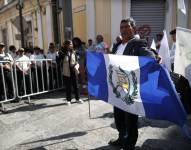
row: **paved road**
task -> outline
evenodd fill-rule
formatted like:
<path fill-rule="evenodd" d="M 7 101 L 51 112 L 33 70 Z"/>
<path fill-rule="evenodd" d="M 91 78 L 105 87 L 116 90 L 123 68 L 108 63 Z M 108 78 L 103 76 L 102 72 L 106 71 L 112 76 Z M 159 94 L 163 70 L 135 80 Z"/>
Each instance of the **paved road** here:
<path fill-rule="evenodd" d="M 28 150 L 26 149 L 35 150 L 91 150 L 113 150 L 118 149 L 108 146 L 109 139 L 118 137 L 115 129 L 113 121 L 112 106 L 101 101 L 95 100 L 91 100 L 90 104 L 91 106 L 91 119 L 89 118 L 88 101 L 83 104 L 74 103 L 70 106 L 66 106 L 63 92 L 57 92 L 44 95 L 32 100 L 35 105 L 21 104 L 22 105 L 14 104 L 8 104 L 9 114 L 0 114 L 0 150 Z M 139 118 L 139 137 L 136 150 L 191 150 L 191 142 L 183 136 L 179 128 L 173 124 L 163 121 L 150 120 L 143 118 Z"/>

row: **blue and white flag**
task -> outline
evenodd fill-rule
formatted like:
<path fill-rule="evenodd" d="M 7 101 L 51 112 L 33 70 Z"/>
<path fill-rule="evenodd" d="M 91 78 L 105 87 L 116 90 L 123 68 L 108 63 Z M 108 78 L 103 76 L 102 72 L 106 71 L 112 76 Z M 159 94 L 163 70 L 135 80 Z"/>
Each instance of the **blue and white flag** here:
<path fill-rule="evenodd" d="M 163 63 L 168 70 L 169 72 L 171 70 L 170 55 L 169 47 L 168 42 L 167 34 L 165 30 L 163 32 L 163 37 L 161 41 L 159 51 L 158 52 L 159 54 L 162 58 L 162 65 Z"/>
<path fill-rule="evenodd" d="M 187 119 L 186 113 L 173 85 L 168 73 L 167 69 L 156 63 L 154 59 L 146 57 L 128 56 L 120 55 L 104 54 L 93 52 L 87 52 L 87 62 L 88 84 L 88 90 L 89 94 L 107 102 L 125 111 L 135 114 L 153 119 L 167 120 L 173 122 L 181 127 L 184 127 Z"/>
<path fill-rule="evenodd" d="M 184 0 L 178 0 L 178 9 L 180 9 L 183 14 L 186 15 L 186 9 Z"/>

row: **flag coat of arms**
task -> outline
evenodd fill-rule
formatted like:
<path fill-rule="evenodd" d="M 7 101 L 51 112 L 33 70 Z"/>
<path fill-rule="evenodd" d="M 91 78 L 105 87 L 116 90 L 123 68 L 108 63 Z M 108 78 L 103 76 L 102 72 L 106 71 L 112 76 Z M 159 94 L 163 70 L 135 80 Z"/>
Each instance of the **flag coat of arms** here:
<path fill-rule="evenodd" d="M 104 54 L 93 52 L 87 52 L 87 63 L 88 85 L 88 90 L 89 94 L 107 102 L 121 109 L 130 113 L 135 114 L 153 119 L 167 120 L 172 122 L 184 128 L 186 121 L 186 113 L 180 100 L 177 94 L 174 86 L 169 76 L 167 69 L 160 65 L 156 63 L 154 59 L 146 57 L 131 56 Z"/>

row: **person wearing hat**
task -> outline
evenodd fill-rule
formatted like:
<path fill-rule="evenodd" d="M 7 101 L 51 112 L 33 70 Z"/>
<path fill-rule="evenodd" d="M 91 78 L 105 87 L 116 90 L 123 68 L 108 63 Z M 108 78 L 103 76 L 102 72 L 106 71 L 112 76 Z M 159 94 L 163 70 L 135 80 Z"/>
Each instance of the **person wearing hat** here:
<path fill-rule="evenodd" d="M 12 72 L 11 74 L 12 69 L 13 59 L 9 53 L 5 53 L 4 50 L 5 52 L 5 44 L 1 42 L 0 41 L 0 67 L 1 67 L 0 70 L 0 100 L 4 100 L 5 98 L 5 92 L 7 93 L 7 97 L 8 99 L 13 98 L 13 83 Z M 3 81 L 2 75 L 4 75 L 4 79 L 6 80 Z M 8 87 L 4 89 L 4 85 Z M 3 62 L 1 62 L 1 61 L 5 61 Z M 6 83 L 3 83 L 4 82 Z"/>
<path fill-rule="evenodd" d="M 49 89 L 53 89 L 54 87 L 57 88 L 58 84 L 57 86 L 57 82 L 58 78 L 57 80 L 56 67 L 56 62 L 57 54 L 54 43 L 50 43 L 49 45 L 49 49 L 46 57 L 48 58 L 46 59 L 51 59 L 51 61 L 48 61 L 48 65 L 49 79 Z"/>
<path fill-rule="evenodd" d="M 31 93 L 30 92 L 30 83 L 29 72 L 31 63 L 29 57 L 28 57 L 24 54 L 24 50 L 23 48 L 19 48 L 18 51 L 18 56 L 15 62 L 15 63 L 17 70 L 17 76 L 16 76 L 18 88 L 18 92 L 19 96 L 24 95 L 26 89 L 26 95 L 27 94 Z M 25 90 L 24 88 L 25 86 L 26 88 Z M 25 82 L 25 83 L 23 82 L 24 80 Z M 25 77 L 25 81 L 24 79 Z"/>

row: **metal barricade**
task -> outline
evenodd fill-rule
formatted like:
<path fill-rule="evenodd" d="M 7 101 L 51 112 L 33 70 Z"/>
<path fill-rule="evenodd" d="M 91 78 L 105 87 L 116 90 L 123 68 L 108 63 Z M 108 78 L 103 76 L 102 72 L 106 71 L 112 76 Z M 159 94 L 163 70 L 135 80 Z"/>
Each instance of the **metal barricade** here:
<path fill-rule="evenodd" d="M 5 63 L 11 63 L 8 61 L 0 61 L 0 103 L 2 111 L 4 111 L 5 110 L 4 103 L 12 101 L 18 99 L 28 98 L 28 102 L 30 105 L 30 100 L 31 96 L 35 96 L 37 95 L 62 89 L 64 88 L 64 84 L 62 72 L 63 72 L 63 68 L 61 64 L 53 63 L 52 59 L 38 59 L 33 60 L 23 60 L 15 61 L 10 70 L 8 71 L 3 68 L 2 64 Z M 89 103 L 89 116 L 91 116 L 90 111 L 90 100 Z M 29 66 L 26 70 L 22 68 Z M 9 91 L 12 91 L 12 95 L 11 97 Z M 20 67 L 17 66 L 20 65 Z M 12 87 L 11 89 L 9 88 Z"/>
<path fill-rule="evenodd" d="M 28 101 L 30 104 L 30 97 L 33 96 L 61 89 L 63 89 L 63 78 L 61 73 L 62 71 L 61 70 L 62 68 L 60 64 L 54 64 L 53 66 L 53 63 L 51 59 L 38 59 L 33 60 L 29 60 L 15 61 L 10 71 L 9 76 L 11 73 L 12 87 L 13 95 L 12 97 L 8 96 L 7 76 L 6 75 L 2 65 L 0 65 L 1 74 L 0 75 L 0 86 L 2 92 L 0 94 L 1 97 L 0 102 L 2 109 L 3 111 L 4 109 L 4 103 L 15 100 L 18 98 L 21 99 L 27 97 L 28 97 Z M 18 68 L 18 64 L 19 62 L 21 67 L 19 68 L 23 68 L 24 65 L 29 64 L 30 64 L 28 69 L 27 72 L 23 70 Z M 0 64 L 4 63 L 9 61 L 0 61 Z"/>
<path fill-rule="evenodd" d="M 16 83 L 17 91 L 17 95 L 19 98 L 28 97 L 41 94 L 44 93 L 53 91 L 64 88 L 63 87 L 63 81 L 62 77 L 61 78 L 62 86 L 59 86 L 58 76 L 61 76 L 63 76 L 58 74 L 58 69 L 62 69 L 57 67 L 61 65 L 58 65 L 56 64 L 55 68 L 51 67 L 53 66 L 52 61 L 51 59 L 38 59 L 40 60 L 35 59 L 37 60 L 21 61 L 27 63 L 25 62 L 31 63 L 31 67 L 29 69 L 30 88 L 30 93 L 26 91 L 28 87 L 27 87 L 25 79 L 26 79 L 24 72 L 23 73 L 23 77 L 22 79 L 23 83 L 24 93 L 22 96 L 19 92 L 18 80 L 18 75 L 16 67 L 15 68 Z M 50 77 L 50 73 L 51 75 L 51 80 Z M 54 70 L 52 69 L 55 69 L 55 73 Z M 52 85 L 52 87 L 49 86 Z M 30 101 L 30 98 L 29 99 Z"/>
<path fill-rule="evenodd" d="M 14 80 L 13 70 L 13 66 L 11 65 L 10 69 L 6 69 L 4 66 L 4 64 L 10 64 L 10 61 L 0 61 L 0 102 L 2 110 L 3 112 L 4 110 L 4 106 L 3 104 L 10 101 L 14 100 L 16 98 L 16 94 Z"/>

